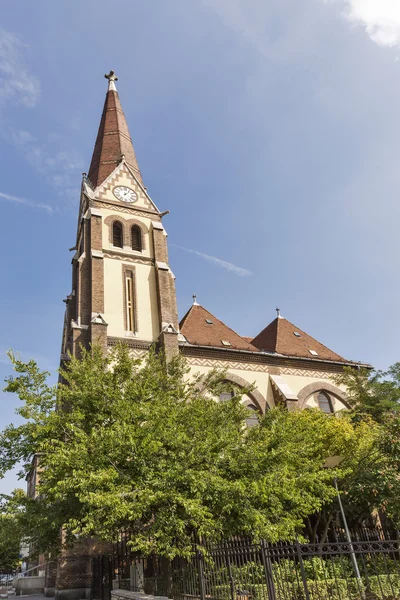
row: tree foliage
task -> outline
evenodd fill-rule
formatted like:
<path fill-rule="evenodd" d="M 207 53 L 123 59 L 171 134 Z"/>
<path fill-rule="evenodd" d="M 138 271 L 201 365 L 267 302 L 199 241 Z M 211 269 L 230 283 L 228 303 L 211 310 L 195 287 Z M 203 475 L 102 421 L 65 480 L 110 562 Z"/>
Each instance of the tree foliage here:
<path fill-rule="evenodd" d="M 0 495 L 0 571 L 13 571 L 20 563 L 20 551 L 22 535 L 21 530 L 21 524 L 19 520 L 21 506 L 18 499 L 25 496 L 22 490 L 16 490 L 11 496 Z"/>
<path fill-rule="evenodd" d="M 337 378 L 338 382 L 346 386 L 350 408 L 349 416 L 353 424 L 364 426 L 366 435 L 357 468 L 352 470 L 342 482 L 342 487 L 345 492 L 346 509 L 352 520 L 361 520 L 378 511 L 381 516 L 387 516 L 396 527 L 400 527 L 400 363 L 396 363 L 387 372 L 347 369 Z"/>
<path fill-rule="evenodd" d="M 61 527 L 67 543 L 79 536 L 95 535 L 111 540 L 119 529 L 129 527 L 133 533 L 134 548 L 146 553 L 155 552 L 169 557 L 190 553 L 193 533 L 213 540 L 239 533 L 275 540 L 292 537 L 301 526 L 304 518 L 331 501 L 335 493 L 332 483 L 333 475 L 344 476 L 351 472 L 360 448 L 361 430 L 344 415 L 332 420 L 318 411 L 288 412 L 279 408 L 267 412 L 257 427 L 245 430 L 246 409 L 241 402 L 241 393 L 224 402 L 216 402 L 215 398 L 224 386 L 224 373 L 214 371 L 204 377 L 189 378 L 184 358 L 178 357 L 166 366 L 163 357 L 152 352 L 142 361 L 131 358 L 126 347 L 118 346 L 107 357 L 95 346 L 79 360 L 72 357 L 61 372 L 63 384 L 49 387 L 46 373 L 41 372 L 34 361 L 26 363 L 11 354 L 16 375 L 8 379 L 6 390 L 18 395 L 22 403 L 17 412 L 25 419 L 23 425 L 6 427 L 0 436 L 0 474 L 22 462 L 22 476 L 28 474 L 34 456 L 39 454 L 41 467 L 39 495 L 35 500 L 19 497 L 19 519 L 38 551 L 58 546 Z M 338 454 L 344 457 L 341 467 L 331 472 L 323 468 L 326 457 Z"/>
<path fill-rule="evenodd" d="M 365 369 L 366 368 L 355 369 L 351 367 L 344 368 L 343 372 L 336 377 L 337 383 L 346 386 L 346 391 L 347 401 L 350 407 L 354 422 L 369 418 L 378 423 L 385 423 L 389 415 L 394 416 L 400 416 L 400 363 L 396 363 L 385 372 Z"/>

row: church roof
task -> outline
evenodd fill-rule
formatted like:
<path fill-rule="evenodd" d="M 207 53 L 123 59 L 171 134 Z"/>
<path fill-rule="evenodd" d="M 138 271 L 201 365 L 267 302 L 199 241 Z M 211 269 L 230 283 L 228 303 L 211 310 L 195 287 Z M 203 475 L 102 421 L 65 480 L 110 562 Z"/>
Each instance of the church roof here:
<path fill-rule="evenodd" d="M 274 320 L 259 334 L 254 338 L 239 335 L 203 307 L 195 302 L 180 322 L 180 331 L 184 336 L 189 344 L 196 346 L 208 346 L 212 347 L 247 351 L 256 353 L 265 352 L 277 355 L 313 360 L 351 363 L 319 342 L 287 320 L 280 316 Z"/>
<path fill-rule="evenodd" d="M 118 79 L 111 70 L 110 74 L 105 76 L 109 81 L 107 92 L 102 115 L 97 137 L 88 174 L 88 178 L 93 186 L 95 188 L 102 184 L 105 180 L 114 170 L 120 162 L 123 154 L 126 162 L 133 172 L 140 183 L 143 183 L 127 123 L 114 82 Z"/>
<path fill-rule="evenodd" d="M 254 338 L 251 343 L 260 350 L 295 357 L 342 362 L 349 363 L 345 359 L 322 344 L 284 318 L 279 316 Z"/>
<path fill-rule="evenodd" d="M 255 347 L 200 305 L 196 303 L 189 310 L 180 322 L 180 331 L 185 337 L 190 344 L 194 345 L 236 349 L 257 352 Z"/>

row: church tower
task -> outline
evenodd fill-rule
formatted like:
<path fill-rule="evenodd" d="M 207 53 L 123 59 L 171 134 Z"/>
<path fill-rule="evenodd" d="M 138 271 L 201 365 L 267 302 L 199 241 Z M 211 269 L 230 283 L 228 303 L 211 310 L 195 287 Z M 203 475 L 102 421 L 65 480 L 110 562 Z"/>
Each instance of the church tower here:
<path fill-rule="evenodd" d="M 105 350 L 119 341 L 125 341 L 136 355 L 142 355 L 154 342 L 164 348 L 167 358 L 178 352 L 178 320 L 174 277 L 168 263 L 167 235 L 162 222 L 163 216 L 149 196 L 143 182 L 125 117 L 115 84 L 117 78 L 112 70 L 107 76 L 108 88 L 88 175 L 83 174 L 75 250 L 72 262 L 72 293 L 67 297 L 61 357 L 65 361 L 69 353 L 79 357 L 81 347 L 99 343 Z"/>

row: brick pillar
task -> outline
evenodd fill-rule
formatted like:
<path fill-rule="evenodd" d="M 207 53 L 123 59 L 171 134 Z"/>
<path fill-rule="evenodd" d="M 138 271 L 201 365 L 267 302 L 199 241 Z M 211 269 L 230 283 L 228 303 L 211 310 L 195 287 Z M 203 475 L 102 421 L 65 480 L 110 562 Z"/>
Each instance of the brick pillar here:
<path fill-rule="evenodd" d="M 47 561 L 45 567 L 45 576 L 44 595 L 48 597 L 54 596 L 55 592 L 57 572 L 57 561 Z"/>
<path fill-rule="evenodd" d="M 107 324 L 105 323 L 93 322 L 92 319 L 91 326 L 91 333 L 90 335 L 91 339 L 91 343 L 100 346 L 105 352 L 107 348 Z M 96 317 L 93 318 L 97 321 Z"/>
<path fill-rule="evenodd" d="M 80 263 L 79 274 L 78 316 L 78 325 L 86 328 L 82 330 L 81 336 L 81 340 L 87 348 L 89 342 L 87 332 L 87 327 L 89 326 L 91 318 L 91 273 L 90 240 L 90 232 L 89 221 L 85 218 L 83 222 L 84 251 L 78 261 Z"/>
<path fill-rule="evenodd" d="M 154 253 L 156 268 L 156 279 L 158 298 L 159 319 L 161 328 L 159 341 L 164 350 L 167 361 L 179 353 L 178 336 L 178 318 L 174 277 L 169 267 L 166 237 L 166 233 L 161 223 L 153 223 L 153 237 Z"/>
<path fill-rule="evenodd" d="M 55 599 L 60 600 L 77 600 L 90 597 L 90 593 L 93 586 L 93 577 L 92 560 L 89 555 L 74 556 L 70 555 L 62 557 L 58 561 L 56 579 Z"/>
<path fill-rule="evenodd" d="M 101 346 L 105 352 L 107 348 L 107 325 L 102 316 L 104 312 L 104 262 L 102 248 L 103 248 L 102 235 L 102 216 L 100 211 L 92 208 L 90 214 L 90 242 L 91 264 L 91 308 L 90 339 L 91 343 Z"/>
<path fill-rule="evenodd" d="M 58 560 L 56 576 L 55 595 L 56 600 L 78 600 L 84 598 L 90 598 L 92 595 L 92 591 L 96 583 L 94 580 L 94 560 L 101 555 L 108 555 L 112 553 L 112 545 L 108 543 L 92 538 L 86 538 L 78 541 L 72 549 L 68 549 Z"/>
<path fill-rule="evenodd" d="M 74 357 L 81 358 L 81 349 L 88 347 L 88 335 L 87 329 L 83 329 L 78 326 L 72 326 L 71 332 L 72 338 L 72 347 L 71 352 Z"/>
<path fill-rule="evenodd" d="M 171 359 L 179 354 L 178 335 L 176 332 L 162 331 L 159 337 L 160 344 L 163 349 L 167 363 L 171 360 Z"/>
<path fill-rule="evenodd" d="M 95 209 L 91 209 L 90 226 L 90 240 L 91 262 L 91 313 L 104 313 L 104 271 L 102 245 L 102 220 L 101 213 L 95 213 Z"/>

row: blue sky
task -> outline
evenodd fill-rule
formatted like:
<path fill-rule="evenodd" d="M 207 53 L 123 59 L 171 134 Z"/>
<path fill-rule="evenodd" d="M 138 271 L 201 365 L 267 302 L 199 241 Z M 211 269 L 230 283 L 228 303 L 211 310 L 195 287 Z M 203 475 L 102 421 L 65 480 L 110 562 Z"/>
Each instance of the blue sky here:
<path fill-rule="evenodd" d="M 195 291 L 199 302 L 243 335 L 255 335 L 274 318 L 277 305 L 284 316 L 343 356 L 385 368 L 400 358 L 399 200 L 400 182 L 400 6 L 397 0 L 174 0 L 88 0 L 78 3 L 27 0 L 3 5 L 0 32 L 0 188 L 1 231 L 0 378 L 11 372 L 5 352 L 10 347 L 54 373 L 58 363 L 65 295 L 70 291 L 70 252 L 74 240 L 81 173 L 88 169 L 106 90 L 103 74 L 113 68 L 119 77 L 118 87 L 146 186 L 160 210 L 172 211 L 164 221 L 169 234 L 171 267 L 176 275 L 179 311 L 184 315 Z M 0 429 L 13 420 L 17 400 L 1 394 Z M 0 482 L 0 492 L 10 490 L 16 482 L 12 474 Z"/>

